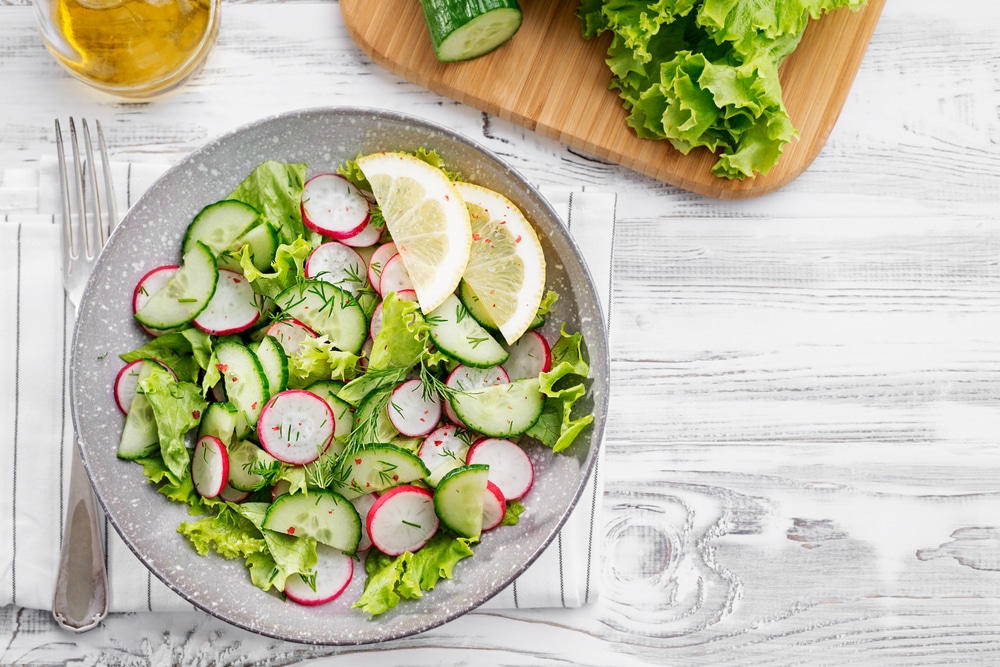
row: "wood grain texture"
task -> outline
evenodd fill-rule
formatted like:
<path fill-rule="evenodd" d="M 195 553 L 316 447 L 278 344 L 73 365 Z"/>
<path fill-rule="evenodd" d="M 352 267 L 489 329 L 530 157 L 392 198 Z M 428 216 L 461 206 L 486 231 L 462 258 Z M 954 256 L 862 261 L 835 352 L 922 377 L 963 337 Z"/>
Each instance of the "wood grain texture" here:
<path fill-rule="evenodd" d="M 618 93 L 607 89 L 611 74 L 605 62 L 610 37 L 584 41 L 576 11 L 579 3 L 563 0 L 531 1 L 523 2 L 524 22 L 512 41 L 484 57 L 461 63 L 442 63 L 435 58 L 419 3 L 394 0 L 341 0 L 342 13 L 352 38 L 380 65 L 419 85 L 535 131 L 593 155 L 696 193 L 723 198 L 742 198 L 765 194 L 783 187 L 801 174 L 815 159 L 835 125 L 885 1 L 871 0 L 859 12 L 837 11 L 811 23 L 795 53 L 783 64 L 780 75 L 787 110 L 801 137 L 787 146 L 778 164 L 765 175 L 743 180 L 719 179 L 710 172 L 716 158 L 704 148 L 684 156 L 667 142 L 638 139 L 626 123 Z"/>
<path fill-rule="evenodd" d="M 583 609 L 474 613 L 418 637 L 365 649 L 335 651 L 266 640 L 199 614 L 113 616 L 98 631 L 79 637 L 57 631 L 46 611 L 0 609 L 0 665 L 372 665 L 455 665 L 888 666 L 1000 664 L 1000 239 L 1000 43 L 1000 3 L 968 0 L 958 12 L 936 0 L 887 2 L 839 120 L 810 169 L 779 191 L 753 199 L 725 200 L 698 195 L 601 159 L 497 116 L 486 114 L 388 72 L 353 44 L 336 3 L 262 2 L 226 5 L 219 47 L 198 79 L 169 97 L 147 104 L 124 103 L 92 92 L 62 74 L 38 43 L 27 6 L 0 6 L 0 167 L 29 166 L 52 148 L 51 118 L 70 114 L 100 118 L 120 159 L 175 160 L 236 125 L 293 108 L 331 104 L 361 104 L 401 110 L 448 125 L 494 152 L 535 183 L 577 185 L 618 192 L 611 342 L 613 392 L 608 428 L 600 599 Z"/>

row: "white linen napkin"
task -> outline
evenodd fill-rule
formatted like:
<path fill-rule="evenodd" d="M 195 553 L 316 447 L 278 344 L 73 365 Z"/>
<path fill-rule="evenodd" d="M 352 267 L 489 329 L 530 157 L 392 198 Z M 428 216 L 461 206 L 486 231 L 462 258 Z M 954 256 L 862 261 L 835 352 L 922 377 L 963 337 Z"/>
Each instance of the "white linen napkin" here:
<path fill-rule="evenodd" d="M 68 359 L 75 314 L 62 289 L 60 249 L 61 211 L 57 165 L 55 158 L 42 158 L 38 168 L 6 169 L 0 182 L 0 280 L 3 312 L 14 315 L 0 330 L 0 435 L 0 531 L 11 537 L 0 541 L 0 604 L 40 609 L 51 609 L 61 539 L 73 441 L 68 389 Z M 602 487 L 600 459 L 577 507 L 552 545 L 513 584 L 485 604 L 484 608 L 528 608 L 577 607 L 597 600 Z M 598 288 L 604 311 L 610 325 L 610 296 L 616 197 L 613 193 L 543 188 L 543 192 L 567 225 L 583 251 Z M 150 574 L 104 520 L 104 536 L 109 582 L 109 607 L 112 612 L 193 610 L 192 606 Z M 163 164 L 113 163 L 119 211 L 123 213 L 168 166 Z"/>

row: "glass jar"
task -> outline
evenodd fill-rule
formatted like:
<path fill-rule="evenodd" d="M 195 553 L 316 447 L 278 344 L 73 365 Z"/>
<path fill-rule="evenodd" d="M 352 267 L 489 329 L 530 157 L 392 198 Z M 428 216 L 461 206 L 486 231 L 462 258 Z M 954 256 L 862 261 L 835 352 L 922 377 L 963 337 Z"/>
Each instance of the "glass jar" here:
<path fill-rule="evenodd" d="M 200 70 L 217 39 L 220 16 L 220 0 L 33 0 L 36 21 L 44 43 L 57 60 L 75 77 L 100 90 L 130 98 L 148 98 L 174 89 L 189 79 Z"/>

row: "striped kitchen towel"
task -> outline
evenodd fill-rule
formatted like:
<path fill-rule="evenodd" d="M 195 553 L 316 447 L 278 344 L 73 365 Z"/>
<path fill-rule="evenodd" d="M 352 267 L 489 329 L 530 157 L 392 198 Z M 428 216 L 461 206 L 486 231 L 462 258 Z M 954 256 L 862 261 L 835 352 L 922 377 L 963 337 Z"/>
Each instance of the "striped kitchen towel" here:
<path fill-rule="evenodd" d="M 0 605 L 50 609 L 64 520 L 65 497 L 73 444 L 68 389 L 68 351 L 72 335 L 74 311 L 65 296 L 61 285 L 59 182 L 55 158 L 41 160 L 38 168 L 7 170 L 0 184 L 0 280 L 3 311 L 14 316 L 0 331 L 0 421 L 0 530 L 10 538 L 0 541 Z M 601 527 L 602 470 L 600 458 L 581 499 L 556 540 L 520 578 L 486 604 L 487 608 L 532 608 L 577 607 L 597 600 Z M 583 251 L 597 284 L 610 332 L 612 258 L 616 195 L 586 190 L 543 188 L 543 193 L 560 214 Z M 192 606 L 167 588 L 143 566 L 105 521 L 104 537 L 109 578 L 111 612 L 193 610 Z M 166 164 L 116 163 L 114 167 L 120 211 L 124 212 L 166 168 Z"/>

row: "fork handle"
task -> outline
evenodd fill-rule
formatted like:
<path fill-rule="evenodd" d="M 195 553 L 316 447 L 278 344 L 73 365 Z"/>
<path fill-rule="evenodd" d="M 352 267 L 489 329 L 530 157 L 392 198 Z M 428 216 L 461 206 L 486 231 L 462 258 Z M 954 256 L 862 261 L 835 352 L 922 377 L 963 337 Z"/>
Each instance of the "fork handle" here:
<path fill-rule="evenodd" d="M 72 459 L 66 520 L 52 610 L 56 622 L 65 629 L 78 633 L 84 632 L 97 626 L 106 617 L 108 606 L 108 585 L 95 498 L 86 475 L 77 444 Z"/>

